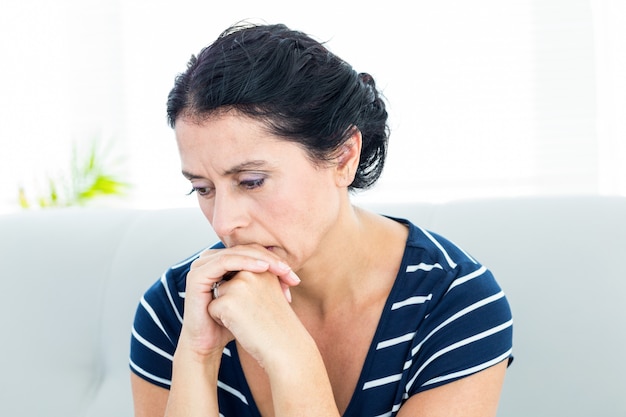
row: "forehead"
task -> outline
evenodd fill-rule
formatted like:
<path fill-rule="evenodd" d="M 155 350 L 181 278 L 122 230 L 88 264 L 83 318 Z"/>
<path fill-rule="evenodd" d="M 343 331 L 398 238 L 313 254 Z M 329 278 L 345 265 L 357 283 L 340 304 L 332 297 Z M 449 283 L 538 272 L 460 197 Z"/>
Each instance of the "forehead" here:
<path fill-rule="evenodd" d="M 201 120 L 196 119 L 182 118 L 177 121 L 174 129 L 178 146 L 181 154 L 189 152 L 224 156 L 231 154 L 246 154 L 268 148 L 275 148 L 284 147 L 288 142 L 270 133 L 265 124 L 260 121 L 231 112 L 225 112 L 208 117 Z"/>
<path fill-rule="evenodd" d="M 263 122 L 232 112 L 226 112 L 201 120 L 182 118 L 176 121 L 175 132 L 183 170 L 187 172 L 198 172 L 210 168 L 219 173 L 226 173 L 232 171 L 234 167 L 252 161 L 258 166 L 262 162 L 268 165 L 279 166 L 296 159 L 301 164 L 303 158 L 309 159 L 307 154 L 299 144 L 281 138 L 271 133 Z"/>
<path fill-rule="evenodd" d="M 223 137 L 228 137 L 235 139 L 240 136 L 268 137 L 272 136 L 267 127 L 262 121 L 243 115 L 233 110 L 213 113 L 204 117 L 192 116 L 188 116 L 177 119 L 174 129 L 176 134 L 177 140 L 187 140 L 199 136 L 203 136 L 206 140 L 213 139 L 219 139 Z"/>

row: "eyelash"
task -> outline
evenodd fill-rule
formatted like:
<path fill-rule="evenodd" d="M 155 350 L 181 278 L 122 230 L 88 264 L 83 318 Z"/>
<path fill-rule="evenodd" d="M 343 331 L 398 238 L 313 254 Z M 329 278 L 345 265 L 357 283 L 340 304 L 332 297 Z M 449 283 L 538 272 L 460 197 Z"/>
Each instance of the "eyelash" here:
<path fill-rule="evenodd" d="M 248 190 L 252 190 L 260 187 L 264 185 L 265 178 L 257 178 L 253 179 L 245 180 L 239 182 L 239 186 L 240 186 Z"/>
<path fill-rule="evenodd" d="M 204 195 L 208 192 L 206 191 L 200 191 L 202 190 L 206 190 L 209 188 L 207 187 L 192 187 L 190 191 L 186 194 L 188 195 L 192 195 L 192 194 L 197 192 L 200 196 Z"/>
<path fill-rule="evenodd" d="M 239 186 L 247 190 L 253 190 L 259 188 L 263 186 L 266 178 L 255 178 L 257 179 L 244 180 L 239 182 Z M 206 195 L 209 191 L 209 187 L 192 187 L 190 191 L 186 194 L 191 195 L 196 192 L 201 196 Z"/>

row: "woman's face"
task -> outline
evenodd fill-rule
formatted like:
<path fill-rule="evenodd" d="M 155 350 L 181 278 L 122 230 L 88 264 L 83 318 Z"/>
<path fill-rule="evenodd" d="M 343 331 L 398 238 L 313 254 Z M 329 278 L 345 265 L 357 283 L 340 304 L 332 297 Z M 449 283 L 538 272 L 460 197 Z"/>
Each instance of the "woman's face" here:
<path fill-rule="evenodd" d="M 347 196 L 346 188 L 338 179 L 341 175 L 336 164 L 315 164 L 300 145 L 283 140 L 267 132 L 262 123 L 231 111 L 214 116 L 200 123 L 184 118 L 177 120 L 175 130 L 180 155 L 183 174 L 190 182 L 197 195 L 201 209 L 219 237 L 227 247 L 242 244 L 257 243 L 273 251 L 287 262 L 293 269 L 298 270 L 315 254 L 327 233 L 338 220 L 342 202 Z"/>

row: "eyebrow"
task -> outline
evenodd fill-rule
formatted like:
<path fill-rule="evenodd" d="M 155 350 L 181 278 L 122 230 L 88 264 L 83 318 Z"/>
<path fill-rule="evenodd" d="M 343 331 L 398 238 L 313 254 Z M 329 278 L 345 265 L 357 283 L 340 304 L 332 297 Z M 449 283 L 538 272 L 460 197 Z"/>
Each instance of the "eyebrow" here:
<path fill-rule="evenodd" d="M 250 161 L 246 161 L 236 165 L 222 172 L 222 176 L 230 176 L 238 173 L 261 168 L 267 166 L 267 161 L 261 160 L 252 160 Z M 194 174 L 190 172 L 183 170 L 182 175 L 186 178 L 190 180 L 204 178 L 200 175 Z"/>

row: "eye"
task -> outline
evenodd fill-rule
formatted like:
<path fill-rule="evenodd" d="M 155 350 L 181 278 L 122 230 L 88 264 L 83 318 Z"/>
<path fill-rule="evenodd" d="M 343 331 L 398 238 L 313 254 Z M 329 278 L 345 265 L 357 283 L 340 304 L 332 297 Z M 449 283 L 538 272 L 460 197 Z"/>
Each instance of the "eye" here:
<path fill-rule="evenodd" d="M 196 187 L 194 186 L 187 195 L 190 195 L 194 193 L 195 191 L 198 195 L 203 196 L 207 196 L 211 194 L 212 190 L 211 188 L 207 187 Z"/>
<path fill-rule="evenodd" d="M 240 181 L 239 184 L 242 188 L 249 190 L 251 190 L 259 188 L 264 184 L 265 178 L 261 177 L 259 178 L 255 178 L 245 179 Z"/>

